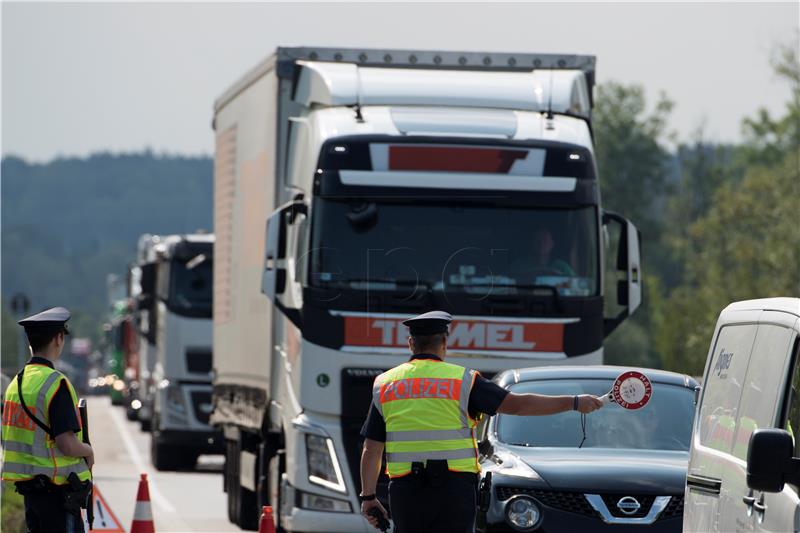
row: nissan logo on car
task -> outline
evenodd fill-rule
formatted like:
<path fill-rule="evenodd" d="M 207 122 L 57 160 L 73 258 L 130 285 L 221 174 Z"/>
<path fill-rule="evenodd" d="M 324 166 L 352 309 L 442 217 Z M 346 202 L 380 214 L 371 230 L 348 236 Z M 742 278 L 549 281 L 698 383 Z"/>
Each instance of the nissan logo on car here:
<path fill-rule="evenodd" d="M 641 506 L 639 502 L 635 498 L 631 496 L 625 496 L 618 501 L 617 504 L 618 509 L 623 513 L 629 515 L 635 514 L 639 510 Z"/>

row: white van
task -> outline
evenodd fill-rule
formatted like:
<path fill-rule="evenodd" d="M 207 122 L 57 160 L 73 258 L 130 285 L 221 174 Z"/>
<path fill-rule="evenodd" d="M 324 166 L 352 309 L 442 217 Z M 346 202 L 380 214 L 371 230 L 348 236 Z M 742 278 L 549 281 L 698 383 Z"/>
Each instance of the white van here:
<path fill-rule="evenodd" d="M 800 428 L 800 298 L 772 298 L 733 303 L 724 309 L 719 317 L 707 359 L 701 396 L 694 427 L 685 495 L 683 532 L 799 532 L 800 528 L 800 448 L 792 434 Z"/>

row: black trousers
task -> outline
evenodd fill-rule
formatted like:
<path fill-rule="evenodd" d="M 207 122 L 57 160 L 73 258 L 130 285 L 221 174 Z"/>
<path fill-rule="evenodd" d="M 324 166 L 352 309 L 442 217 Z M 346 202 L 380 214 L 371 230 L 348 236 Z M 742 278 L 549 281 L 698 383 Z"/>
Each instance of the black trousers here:
<path fill-rule="evenodd" d="M 477 507 L 478 474 L 446 472 L 436 480 L 432 480 L 422 475 L 411 474 L 391 481 L 389 487 L 389 501 L 391 513 L 395 526 L 394 533 L 474 533 Z"/>
<path fill-rule="evenodd" d="M 64 507 L 65 501 L 63 491 L 59 490 L 49 490 L 24 495 L 25 516 L 28 533 L 84 533 L 83 522 L 79 511 L 75 513 L 67 511 Z"/>

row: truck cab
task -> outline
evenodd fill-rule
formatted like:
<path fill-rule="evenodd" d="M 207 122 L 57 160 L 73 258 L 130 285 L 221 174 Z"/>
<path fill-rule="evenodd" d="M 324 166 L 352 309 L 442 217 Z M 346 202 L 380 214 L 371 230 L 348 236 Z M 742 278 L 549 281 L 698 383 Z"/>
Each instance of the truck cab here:
<path fill-rule="evenodd" d="M 202 234 L 163 236 L 155 247 L 155 319 L 156 339 L 152 377 L 155 388 L 152 401 L 151 440 L 151 456 L 154 466 L 160 470 L 193 467 L 199 454 L 220 452 L 220 435 L 209 426 L 208 420 L 211 409 L 212 289 L 213 235 Z"/>
<path fill-rule="evenodd" d="M 642 301 L 638 230 L 626 218 L 602 211 L 591 129 L 594 56 L 318 49 L 282 49 L 228 90 L 216 103 L 215 225 L 217 232 L 215 275 L 215 365 L 214 422 L 225 429 L 227 448 L 226 485 L 231 521 L 249 526 L 259 504 L 271 502 L 284 529 L 308 531 L 369 531 L 358 511 L 360 428 L 370 404 L 373 377 L 408 359 L 404 318 L 437 308 L 453 313 L 447 360 L 490 376 L 501 370 L 541 364 L 601 364 L 604 337 L 636 309 Z M 266 222 L 261 248 L 251 249 L 253 233 Z M 258 288 L 269 301 L 256 300 Z"/>

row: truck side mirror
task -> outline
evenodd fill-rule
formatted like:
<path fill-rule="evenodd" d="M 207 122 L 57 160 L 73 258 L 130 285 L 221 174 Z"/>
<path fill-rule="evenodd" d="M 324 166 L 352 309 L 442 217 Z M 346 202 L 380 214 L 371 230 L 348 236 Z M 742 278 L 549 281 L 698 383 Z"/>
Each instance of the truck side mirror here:
<path fill-rule="evenodd" d="M 617 280 L 616 289 L 616 299 L 617 305 L 625 308 L 621 313 L 614 317 L 605 319 L 605 336 L 609 335 L 625 318 L 631 315 L 641 305 L 642 297 L 642 281 L 640 243 L 640 234 L 635 225 L 625 218 L 615 213 L 609 212 L 603 212 L 602 221 L 606 229 L 616 224 L 618 236 L 616 254 L 616 270 L 624 275 L 624 279 Z"/>
<path fill-rule="evenodd" d="M 308 209 L 307 205 L 301 201 L 294 201 L 283 205 L 274 211 L 267 220 L 266 229 L 265 260 L 261 290 L 275 304 L 276 298 L 285 292 L 287 272 L 285 266 L 287 243 L 287 226 L 292 223 L 298 214 L 307 215 Z"/>
<path fill-rule="evenodd" d="M 791 434 L 784 430 L 778 429 L 758 429 L 751 435 L 749 443 L 747 463 L 747 484 L 749 488 L 760 491 L 777 493 L 782 491 L 786 482 L 800 485 L 800 459 L 793 458 L 794 439 Z"/>

